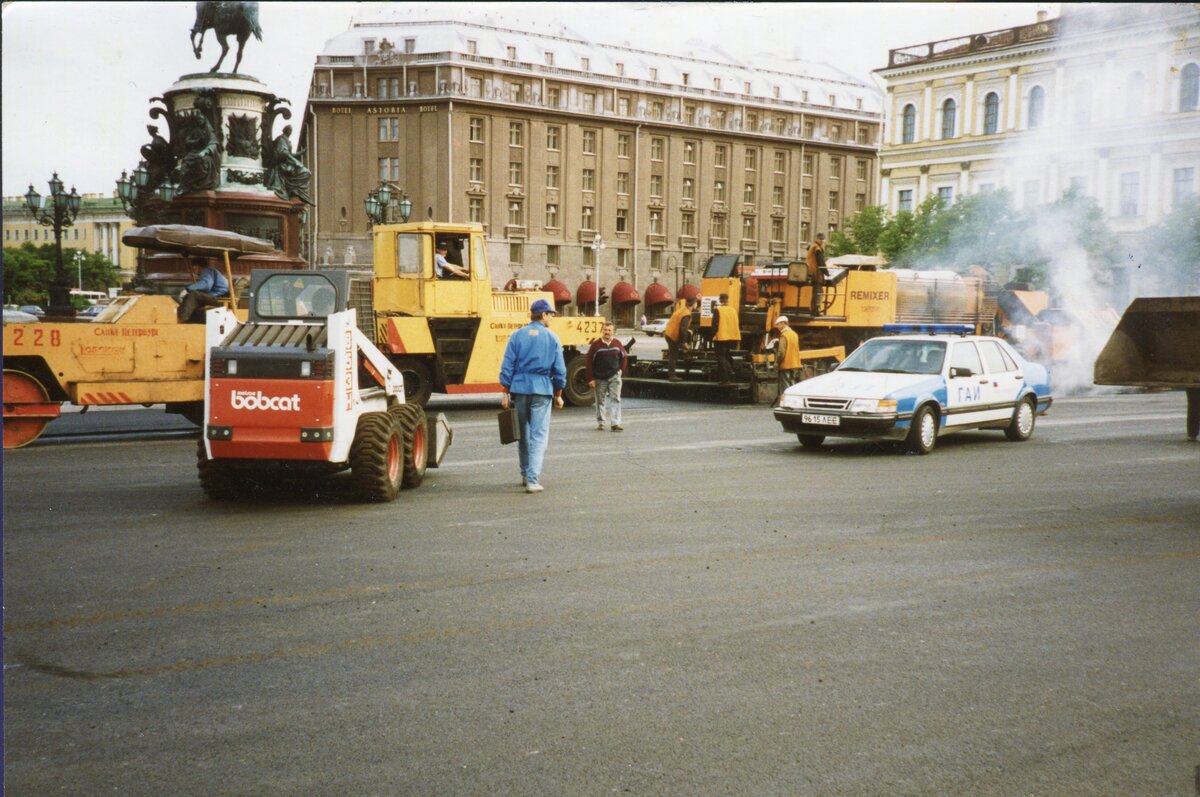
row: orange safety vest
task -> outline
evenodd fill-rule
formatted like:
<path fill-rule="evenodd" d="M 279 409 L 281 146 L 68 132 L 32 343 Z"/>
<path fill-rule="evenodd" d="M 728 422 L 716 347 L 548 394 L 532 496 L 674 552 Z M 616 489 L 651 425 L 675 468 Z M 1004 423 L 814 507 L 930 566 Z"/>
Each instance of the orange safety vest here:
<path fill-rule="evenodd" d="M 731 306 L 722 305 L 715 308 L 718 319 L 718 329 L 714 341 L 741 341 L 740 331 L 737 310 Z"/>
<path fill-rule="evenodd" d="M 782 330 L 780 344 L 783 349 L 782 357 L 778 362 L 778 369 L 783 370 L 794 370 L 800 368 L 802 364 L 798 334 L 789 326 Z"/>
<path fill-rule="evenodd" d="M 690 315 L 690 311 L 685 302 L 675 309 L 664 329 L 664 337 L 679 343 L 679 334 L 682 321 L 685 316 Z"/>

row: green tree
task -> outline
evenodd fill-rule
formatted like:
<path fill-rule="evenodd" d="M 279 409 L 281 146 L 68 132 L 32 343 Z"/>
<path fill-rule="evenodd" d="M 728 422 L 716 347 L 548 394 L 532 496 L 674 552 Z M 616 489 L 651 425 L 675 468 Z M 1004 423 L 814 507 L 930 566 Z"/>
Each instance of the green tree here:
<path fill-rule="evenodd" d="M 880 238 L 888 220 L 887 210 L 881 206 L 868 206 L 849 219 L 844 230 L 831 232 L 826 254 L 831 257 L 847 254 L 878 255 L 880 249 Z"/>
<path fill-rule="evenodd" d="M 51 243 L 37 245 L 27 241 L 19 247 L 3 249 L 3 266 L 4 294 L 6 303 L 45 305 L 48 301 L 48 292 L 55 275 L 55 245 Z M 72 286 L 77 288 L 80 271 L 82 271 L 83 290 L 103 290 L 121 283 L 120 273 L 113 263 L 101 254 L 82 250 L 65 249 L 63 253 L 65 271 Z M 80 252 L 82 256 L 77 263 L 75 252 Z"/>
<path fill-rule="evenodd" d="M 1158 280 L 1161 292 L 1170 295 L 1200 295 L 1200 195 L 1193 194 L 1177 204 L 1160 224 L 1147 229 L 1142 233 L 1138 248 L 1142 257 L 1136 267 L 1144 267 Z"/>
<path fill-rule="evenodd" d="M 911 248 L 916 234 L 916 226 L 913 213 L 909 211 L 900 211 L 887 221 L 880 234 L 879 241 L 879 251 L 892 265 L 901 265 L 901 261 Z"/>

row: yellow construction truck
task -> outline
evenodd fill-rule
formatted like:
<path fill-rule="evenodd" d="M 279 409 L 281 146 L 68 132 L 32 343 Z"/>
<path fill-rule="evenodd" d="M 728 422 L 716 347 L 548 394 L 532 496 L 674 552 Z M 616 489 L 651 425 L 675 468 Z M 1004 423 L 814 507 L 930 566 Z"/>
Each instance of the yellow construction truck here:
<path fill-rule="evenodd" d="M 700 306 L 692 326 L 700 332 L 680 359 L 677 383 L 667 380 L 667 359 L 635 359 L 625 382 L 631 395 L 690 395 L 753 403 L 773 401 L 777 392 L 772 333 L 776 319 L 784 314 L 799 336 L 805 377 L 826 371 L 865 340 L 878 334 L 886 323 L 954 323 L 974 325 L 978 332 L 989 331 L 996 312 L 995 299 L 982 279 L 944 271 L 880 270 L 875 264 L 828 266 L 814 279 L 804 261 L 784 261 L 745 266 L 739 255 L 714 255 L 707 264 L 699 289 Z M 734 378 L 728 385 L 719 383 L 716 356 L 705 334 L 712 328 L 712 307 L 722 294 L 738 312 L 741 342 L 733 354 Z"/>
<path fill-rule="evenodd" d="M 455 394 L 499 392 L 499 369 L 509 335 L 529 322 L 529 306 L 539 297 L 554 302 L 550 292 L 493 290 L 483 229 L 479 224 L 419 223 L 377 226 L 374 230 L 374 273 L 351 274 L 350 296 L 360 330 L 402 371 L 407 401 L 423 406 L 433 391 Z M 204 409 L 204 325 L 178 323 L 174 297 L 159 295 L 121 296 L 91 322 L 4 324 L 3 401 L 4 449 L 17 448 L 38 438 L 66 401 L 80 406 L 160 404 L 200 424 Z M 125 244 L 192 257 L 236 257 L 274 249 L 269 242 L 206 228 L 164 225 L 127 232 Z M 602 319 L 594 317 L 556 317 L 551 325 L 563 344 L 568 377 L 564 398 L 575 405 L 591 403 L 593 393 L 586 379 L 585 349 L 601 332 Z M 445 258 L 467 277 L 439 276 L 434 249 L 439 243 L 447 247 Z"/>

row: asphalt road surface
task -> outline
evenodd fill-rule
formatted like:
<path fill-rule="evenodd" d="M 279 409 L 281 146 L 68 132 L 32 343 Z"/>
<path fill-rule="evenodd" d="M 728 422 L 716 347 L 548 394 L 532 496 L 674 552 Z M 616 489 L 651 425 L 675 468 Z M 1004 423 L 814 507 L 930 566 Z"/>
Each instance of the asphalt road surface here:
<path fill-rule="evenodd" d="M 943 438 L 927 458 L 850 440 L 805 451 L 761 408 L 627 400 L 624 434 L 597 431 L 588 408 L 555 413 L 542 495 L 520 490 L 515 447 L 498 445 L 494 403 L 444 402 L 456 438 L 443 467 L 391 505 L 364 505 L 348 500 L 345 481 L 272 487 L 229 505 L 207 502 L 196 481 L 193 438 L 34 446 L 4 455 L 4 776 L 7 795 L 602 795 L 1195 795 L 1200 751 L 1200 444 L 1186 441 L 1182 393 L 1063 399 L 1022 444 L 988 431 Z"/>

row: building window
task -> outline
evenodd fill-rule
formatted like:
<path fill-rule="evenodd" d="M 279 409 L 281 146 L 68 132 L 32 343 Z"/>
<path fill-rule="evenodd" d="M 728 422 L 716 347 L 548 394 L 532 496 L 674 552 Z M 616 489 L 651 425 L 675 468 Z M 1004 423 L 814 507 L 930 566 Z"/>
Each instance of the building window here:
<path fill-rule="evenodd" d="M 595 191 L 595 169 L 586 168 L 582 170 L 581 188 L 585 191 Z"/>
<path fill-rule="evenodd" d="M 746 121 L 745 130 L 752 132 L 757 132 L 759 122 L 758 121 L 758 113 L 749 112 L 746 117 Z"/>
<path fill-rule="evenodd" d="M 1041 190 L 1040 181 L 1036 180 L 1031 180 L 1023 182 L 1023 208 L 1031 208 L 1040 204 L 1041 196 Z"/>
<path fill-rule="evenodd" d="M 841 158 L 833 157 L 830 161 L 830 178 L 835 179 L 841 179 Z"/>
<path fill-rule="evenodd" d="M 695 164 L 695 159 L 696 146 L 694 141 L 685 141 L 683 145 L 683 162 L 686 164 Z"/>
<path fill-rule="evenodd" d="M 1074 122 L 1077 124 L 1086 124 L 1091 121 L 1092 99 L 1092 86 L 1090 81 L 1084 80 L 1078 83 L 1075 87 L 1074 94 Z"/>
<path fill-rule="evenodd" d="M 630 250 L 622 248 L 616 250 L 617 258 L 617 265 L 618 269 L 628 269 Z"/>
<path fill-rule="evenodd" d="M 1174 205 L 1178 205 L 1194 193 L 1195 176 L 1195 170 L 1192 166 L 1185 168 L 1177 168 L 1173 170 L 1173 201 Z"/>
<path fill-rule="evenodd" d="M 482 198 L 476 197 L 471 197 L 468 202 L 469 210 L 469 222 L 483 224 L 483 202 Z"/>
<path fill-rule="evenodd" d="M 747 183 L 744 187 L 743 201 L 747 204 L 754 204 L 756 201 L 756 186 L 752 183 Z"/>
<path fill-rule="evenodd" d="M 724 202 L 726 198 L 725 195 L 725 185 L 724 181 L 719 180 L 714 182 L 713 198 L 714 202 Z"/>
<path fill-rule="evenodd" d="M 561 89 L 557 87 L 548 87 L 546 91 L 546 99 L 548 107 L 557 108 L 561 107 Z"/>
<path fill-rule="evenodd" d="M 657 161 L 663 160 L 664 146 L 664 139 L 655 137 L 651 139 L 651 159 Z"/>
<path fill-rule="evenodd" d="M 589 246 L 584 246 L 582 252 L 583 256 L 582 261 L 583 268 L 590 268 L 594 267 L 595 260 L 594 253 L 595 251 Z"/>
<path fill-rule="evenodd" d="M 812 120 L 805 120 L 803 128 L 803 135 L 807 138 L 813 138 L 815 133 L 815 122 Z"/>
<path fill-rule="evenodd" d="M 956 115 L 957 105 L 954 99 L 949 98 L 942 104 L 941 138 L 948 139 L 955 137 L 956 119 Z"/>
<path fill-rule="evenodd" d="M 839 192 L 831 191 L 828 197 L 828 209 L 832 211 L 836 211 L 839 209 L 840 201 Z"/>
<path fill-rule="evenodd" d="M 559 188 L 559 166 L 555 165 L 546 165 L 546 188 Z"/>
<path fill-rule="evenodd" d="M 683 86 L 688 86 L 690 82 L 690 74 L 684 71 L 681 75 L 681 81 Z"/>
<path fill-rule="evenodd" d="M 713 82 L 713 86 L 714 90 L 721 90 L 721 77 L 714 77 Z"/>
<path fill-rule="evenodd" d="M 467 46 L 468 54 L 474 55 L 478 54 L 478 46 L 476 40 L 467 40 Z"/>
<path fill-rule="evenodd" d="M 512 161 L 509 167 L 509 185 L 516 187 L 523 186 L 523 163 Z"/>
<path fill-rule="evenodd" d="M 915 137 L 916 110 L 914 105 L 910 104 L 905 106 L 902 112 L 902 144 L 914 143 Z"/>
<path fill-rule="evenodd" d="M 629 133 L 619 133 L 617 137 L 617 155 L 621 157 L 629 157 L 631 138 Z"/>
<path fill-rule="evenodd" d="M 1195 63 L 1190 63 L 1182 68 L 1180 87 L 1179 104 L 1181 112 L 1195 111 L 1200 105 L 1200 67 Z"/>
<path fill-rule="evenodd" d="M 712 215 L 710 226 L 710 237 L 724 239 L 728 238 L 728 220 L 726 216 L 719 214 Z"/>
<path fill-rule="evenodd" d="M 509 145 L 515 147 L 519 147 L 523 146 L 523 124 L 520 122 L 509 122 Z"/>
<path fill-rule="evenodd" d="M 509 84 L 509 97 L 510 101 L 517 102 L 521 100 L 523 87 L 521 83 L 514 82 Z"/>
<path fill-rule="evenodd" d="M 809 222 L 801 222 L 800 229 L 800 241 L 806 243 L 810 240 L 811 228 Z"/>
<path fill-rule="evenodd" d="M 616 209 L 615 224 L 615 228 L 616 232 L 628 232 L 628 210 L 623 208 Z"/>
<path fill-rule="evenodd" d="M 649 191 L 651 197 L 661 199 L 663 194 L 663 176 L 655 174 L 650 176 Z"/>
<path fill-rule="evenodd" d="M 590 206 L 586 206 L 582 208 L 581 217 L 581 229 L 586 230 L 594 230 L 594 209 Z"/>
<path fill-rule="evenodd" d="M 548 50 L 545 54 L 545 64 L 548 66 L 554 66 L 554 52 Z"/>
<path fill-rule="evenodd" d="M 629 172 L 618 172 L 616 182 L 616 190 L 618 194 L 629 194 Z"/>
<path fill-rule="evenodd" d="M 546 146 L 548 150 L 556 151 L 560 149 L 561 141 L 561 128 L 558 126 L 547 126 L 546 135 Z"/>
<path fill-rule="evenodd" d="M 724 109 L 714 111 L 713 115 L 714 127 L 721 129 L 726 129 L 727 113 Z"/>
<path fill-rule="evenodd" d="M 801 208 L 812 208 L 812 198 L 813 194 L 811 188 L 803 188 L 801 194 Z"/>
<path fill-rule="evenodd" d="M 652 101 L 650 114 L 652 119 L 663 119 L 664 105 L 662 101 Z"/>
<path fill-rule="evenodd" d="M 508 60 L 517 60 L 517 48 L 514 46 L 506 46 L 506 56 Z"/>
<path fill-rule="evenodd" d="M 588 92 L 583 94 L 583 111 L 586 113 L 595 113 L 596 107 L 596 93 Z"/>
<path fill-rule="evenodd" d="M 595 154 L 596 150 L 596 131 L 593 129 L 587 129 L 583 131 L 582 144 L 582 152 L 585 154 Z"/>
<path fill-rule="evenodd" d="M 510 263 L 519 264 L 523 262 L 523 244 L 519 243 L 510 243 L 509 247 L 510 251 L 509 258 Z"/>
<path fill-rule="evenodd" d="M 558 228 L 558 204 L 546 204 L 545 227 L 550 228 Z"/>
<path fill-rule="evenodd" d="M 687 178 L 683 178 L 682 185 L 682 192 L 681 194 L 683 199 L 694 199 L 694 179 L 689 177 Z"/>
<path fill-rule="evenodd" d="M 379 158 L 379 177 L 381 181 L 399 181 L 399 158 Z"/>
<path fill-rule="evenodd" d="M 784 203 L 784 187 L 781 185 L 774 185 L 772 192 L 772 202 L 774 206 L 782 207 Z"/>
<path fill-rule="evenodd" d="M 469 181 L 477 183 L 482 183 L 483 158 L 470 158 L 469 163 Z"/>
<path fill-rule="evenodd" d="M 775 242 L 783 241 L 783 220 L 777 218 L 772 219 L 771 228 L 771 240 Z"/>
<path fill-rule="evenodd" d="M 687 237 L 694 237 L 695 233 L 695 212 L 682 212 L 681 217 L 680 235 Z"/>
<path fill-rule="evenodd" d="M 469 122 L 469 141 L 473 143 L 480 143 L 484 142 L 484 135 L 483 128 L 484 122 L 483 118 L 477 117 L 470 117 Z"/>
<path fill-rule="evenodd" d="M 751 216 L 745 216 L 743 219 L 743 224 L 741 236 L 743 240 L 756 240 L 755 227 L 755 219 Z"/>
<path fill-rule="evenodd" d="M 377 97 L 385 99 L 389 97 L 388 79 L 384 78 L 377 79 Z"/>
<path fill-rule="evenodd" d="M 582 71 L 586 72 L 590 72 L 590 59 L 587 57 L 580 57 L 580 67 Z"/>
<path fill-rule="evenodd" d="M 953 200 L 953 187 L 949 186 L 941 186 L 937 188 L 937 195 L 943 206 L 949 206 Z"/>
<path fill-rule="evenodd" d="M 778 116 L 774 118 L 772 130 L 778 135 L 782 135 L 783 134 L 786 122 L 785 118 L 781 116 Z"/>
<path fill-rule="evenodd" d="M 859 158 L 856 162 L 856 179 L 861 180 L 866 180 L 868 175 L 868 161 Z"/>
<path fill-rule="evenodd" d="M 857 142 L 860 144 L 869 144 L 870 134 L 870 128 L 865 126 L 860 126 L 857 131 Z"/>
<path fill-rule="evenodd" d="M 483 83 L 482 78 L 472 77 L 470 80 L 470 86 L 469 90 L 470 96 L 477 98 L 481 98 L 483 93 Z"/>
<path fill-rule="evenodd" d="M 833 141 L 840 141 L 842 136 L 841 133 L 841 126 L 837 124 L 830 125 L 830 139 Z"/>
<path fill-rule="evenodd" d="M 399 141 L 399 117 L 381 117 L 379 120 L 379 141 Z"/>
<path fill-rule="evenodd" d="M 547 265 L 560 265 L 561 261 L 560 252 L 560 246 L 556 245 L 548 245 L 546 249 L 546 261 Z"/>
<path fill-rule="evenodd" d="M 745 171 L 755 171 L 757 168 L 757 150 L 753 149 L 747 149 L 745 152 Z"/>
<path fill-rule="evenodd" d="M 855 211 L 861 211 L 865 209 L 866 201 L 866 195 L 862 193 L 857 193 L 855 199 Z"/>
<path fill-rule="evenodd" d="M 1119 215 L 1123 217 L 1134 217 L 1139 215 L 1140 174 L 1136 172 L 1126 172 L 1119 175 Z"/>
<path fill-rule="evenodd" d="M 1044 121 L 1045 101 L 1045 90 L 1040 86 L 1034 86 L 1029 95 L 1028 102 L 1028 110 L 1027 127 L 1031 129 L 1040 127 Z"/>
<path fill-rule="evenodd" d="M 814 157 L 811 153 L 807 153 L 803 156 L 802 165 L 802 171 L 804 175 L 812 175 L 814 164 Z"/>
<path fill-rule="evenodd" d="M 658 72 L 657 68 L 651 67 L 649 70 L 649 79 L 653 81 L 658 81 Z"/>
<path fill-rule="evenodd" d="M 625 76 L 625 65 L 620 62 L 616 62 L 615 67 L 617 76 Z"/>
<path fill-rule="evenodd" d="M 662 212 L 659 210 L 651 210 L 649 214 L 650 229 L 650 233 L 656 235 L 662 235 Z"/>
<path fill-rule="evenodd" d="M 999 95 L 995 92 L 991 92 L 986 95 L 984 102 L 984 134 L 988 135 L 997 134 L 999 126 Z"/>
<path fill-rule="evenodd" d="M 714 166 L 722 168 L 726 166 L 727 160 L 727 149 L 726 145 L 717 145 L 714 149 Z"/>
<path fill-rule="evenodd" d="M 913 207 L 913 192 L 910 188 L 898 191 L 898 201 L 897 206 L 898 212 L 911 212 Z"/>
<path fill-rule="evenodd" d="M 523 226 L 523 206 L 518 202 L 511 202 L 509 208 L 508 224 L 514 226 Z"/>
<path fill-rule="evenodd" d="M 687 105 L 684 107 L 683 118 L 685 123 L 691 125 L 695 125 L 696 121 L 696 107 L 692 105 Z"/>
<path fill-rule="evenodd" d="M 774 153 L 774 172 L 777 174 L 783 174 L 786 170 L 786 151 L 776 150 Z"/>

